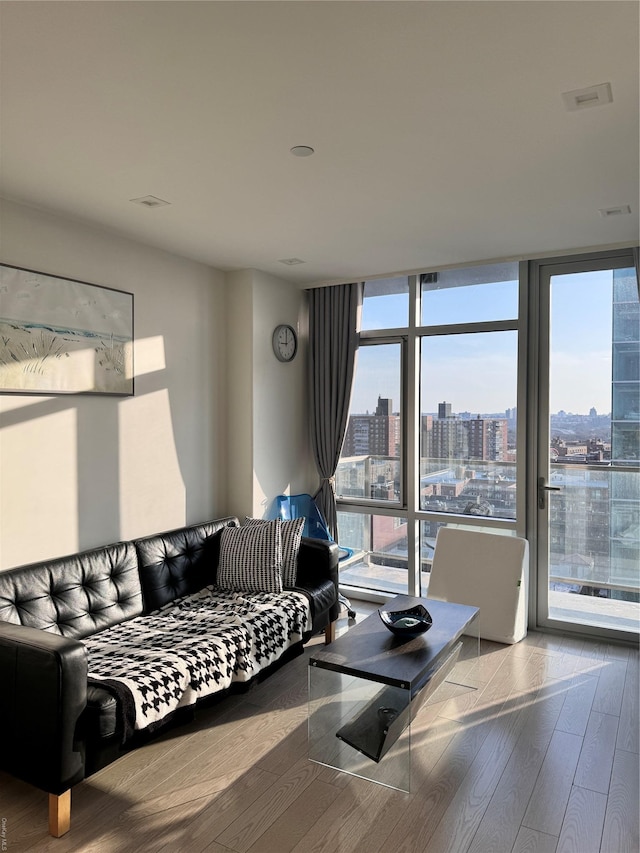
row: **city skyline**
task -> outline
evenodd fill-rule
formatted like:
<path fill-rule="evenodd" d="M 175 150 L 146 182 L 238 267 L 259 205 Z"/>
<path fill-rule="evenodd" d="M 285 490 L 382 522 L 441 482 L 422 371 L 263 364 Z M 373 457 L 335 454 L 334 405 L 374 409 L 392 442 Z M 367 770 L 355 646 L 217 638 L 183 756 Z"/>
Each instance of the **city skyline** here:
<path fill-rule="evenodd" d="M 499 410 L 482 412 L 469 409 L 457 409 L 451 403 L 451 417 L 509 418 L 508 412 L 513 411 L 517 411 L 517 406 L 508 406 L 503 410 Z M 560 409 L 556 412 L 550 412 L 551 417 L 563 417 L 586 418 L 598 417 L 599 418 L 611 418 L 611 409 L 605 412 L 601 412 L 594 406 L 590 406 L 588 412 L 569 412 L 564 409 Z M 358 412 L 354 410 L 350 410 L 349 415 L 371 415 L 375 414 L 376 406 L 372 406 L 369 410 Z M 425 417 L 431 415 L 438 418 L 438 406 L 432 411 L 424 412 L 420 412 L 420 417 Z M 395 405 L 391 414 L 396 415 L 401 414 Z M 390 399 L 381 394 L 376 396 L 376 401 L 378 396 L 384 399 Z M 443 403 L 449 403 L 449 400 L 442 400 Z M 595 409 L 595 415 L 591 412 Z"/>
<path fill-rule="evenodd" d="M 503 410 L 481 411 L 475 411 L 468 408 L 456 409 L 450 400 L 443 400 L 432 410 L 420 412 L 420 417 L 430 415 L 438 418 L 438 408 L 441 403 L 451 403 L 451 415 L 456 416 L 485 417 L 489 418 L 496 417 L 509 417 L 507 412 L 514 411 L 518 411 L 515 405 L 507 407 Z M 611 411 L 610 407 L 607 411 L 601 411 L 592 405 L 586 413 L 569 411 L 562 409 L 550 413 L 551 417 L 579 417 L 590 418 L 594 416 L 593 409 L 596 417 L 611 417 Z M 381 393 L 376 395 L 376 402 L 369 410 L 357 411 L 354 408 L 350 409 L 350 416 L 369 415 L 375 414 L 378 398 L 385 399 L 392 399 Z M 391 414 L 399 415 L 400 413 L 397 406 L 393 405 L 393 409 Z"/>

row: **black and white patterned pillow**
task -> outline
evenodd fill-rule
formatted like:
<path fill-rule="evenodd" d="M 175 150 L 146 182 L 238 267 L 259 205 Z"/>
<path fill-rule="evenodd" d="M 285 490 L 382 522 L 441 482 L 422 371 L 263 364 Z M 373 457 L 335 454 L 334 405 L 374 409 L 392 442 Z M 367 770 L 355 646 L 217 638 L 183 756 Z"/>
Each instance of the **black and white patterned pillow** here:
<path fill-rule="evenodd" d="M 225 527 L 221 533 L 220 544 L 220 553 L 217 576 L 217 586 L 224 589 L 251 592 L 282 592 L 282 539 L 280 523 L 275 521 L 262 525 L 243 526 L 239 528 Z"/>
<path fill-rule="evenodd" d="M 282 578 L 284 587 L 291 588 L 295 587 L 297 578 L 297 560 L 305 521 L 304 517 L 285 521 L 280 520 L 282 540 Z M 243 526 L 267 524 L 267 520 L 246 517 Z"/>

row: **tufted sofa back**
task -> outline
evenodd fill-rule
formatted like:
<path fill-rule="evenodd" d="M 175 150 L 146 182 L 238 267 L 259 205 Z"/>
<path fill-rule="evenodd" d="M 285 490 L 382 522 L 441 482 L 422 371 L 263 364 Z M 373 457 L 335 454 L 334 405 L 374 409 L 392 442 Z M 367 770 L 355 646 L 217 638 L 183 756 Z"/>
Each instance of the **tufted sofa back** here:
<path fill-rule="evenodd" d="M 65 557 L 0 572 L 0 621 L 46 630 L 75 639 L 81 639 L 123 621 L 161 607 L 178 597 L 194 592 L 215 581 L 219 551 L 219 536 L 214 535 L 227 526 L 238 526 L 238 518 L 230 517 L 178 529 L 130 542 L 119 543 Z"/>
<path fill-rule="evenodd" d="M 0 572 L 0 620 L 53 632 L 71 638 L 80 639 L 142 613 L 142 594 L 135 547 L 130 541 L 22 567 Z"/>
<path fill-rule="evenodd" d="M 219 532 L 226 526 L 239 526 L 238 518 L 228 517 L 211 522 L 185 527 L 137 540 L 135 546 L 137 550 L 145 613 L 156 610 L 178 597 L 198 591 L 207 585 L 215 583 L 219 552 Z"/>

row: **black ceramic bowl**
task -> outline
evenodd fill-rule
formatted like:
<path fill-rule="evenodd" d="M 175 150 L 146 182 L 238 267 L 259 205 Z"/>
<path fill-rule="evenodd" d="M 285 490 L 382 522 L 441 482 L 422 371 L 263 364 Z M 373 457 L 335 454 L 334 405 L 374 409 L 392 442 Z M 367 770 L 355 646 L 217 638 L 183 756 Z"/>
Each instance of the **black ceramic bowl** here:
<path fill-rule="evenodd" d="M 423 605 L 417 605 L 414 607 L 397 611 L 387 611 L 379 608 L 378 613 L 383 623 L 394 635 L 404 637 L 413 637 L 425 632 L 432 626 L 432 617 Z"/>

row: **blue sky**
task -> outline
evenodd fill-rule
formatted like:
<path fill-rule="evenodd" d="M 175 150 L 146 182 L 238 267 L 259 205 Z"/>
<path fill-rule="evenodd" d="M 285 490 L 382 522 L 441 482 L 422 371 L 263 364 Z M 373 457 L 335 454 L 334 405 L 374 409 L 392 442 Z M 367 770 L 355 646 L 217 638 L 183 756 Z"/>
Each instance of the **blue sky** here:
<path fill-rule="evenodd" d="M 568 412 L 586 414 L 593 405 L 600 414 L 608 413 L 611 408 L 612 274 L 610 270 L 553 277 L 551 285 L 551 371 L 550 405 L 552 413 L 562 409 Z"/>
<path fill-rule="evenodd" d="M 555 277 L 552 281 L 551 366 L 550 409 L 585 414 L 594 406 L 599 413 L 609 413 L 611 405 L 612 271 L 599 271 Z M 453 412 L 466 411 L 477 413 L 501 412 L 516 405 L 516 332 L 496 332 L 465 335 L 429 337 L 423 345 L 423 394 L 422 411 L 436 411 L 438 402 L 451 402 Z M 435 325 L 459 322 L 510 319 L 518 312 L 515 282 L 498 282 L 479 286 L 452 287 L 429 292 L 425 307 L 429 322 Z M 352 412 L 374 411 L 378 395 L 393 398 L 395 411 L 399 406 L 400 384 L 399 345 L 387 345 L 374 349 L 362 347 L 359 356 L 359 376 L 352 403 Z M 363 311 L 363 329 L 404 327 L 407 323 L 408 299 L 400 296 L 380 296 L 366 301 Z"/>

